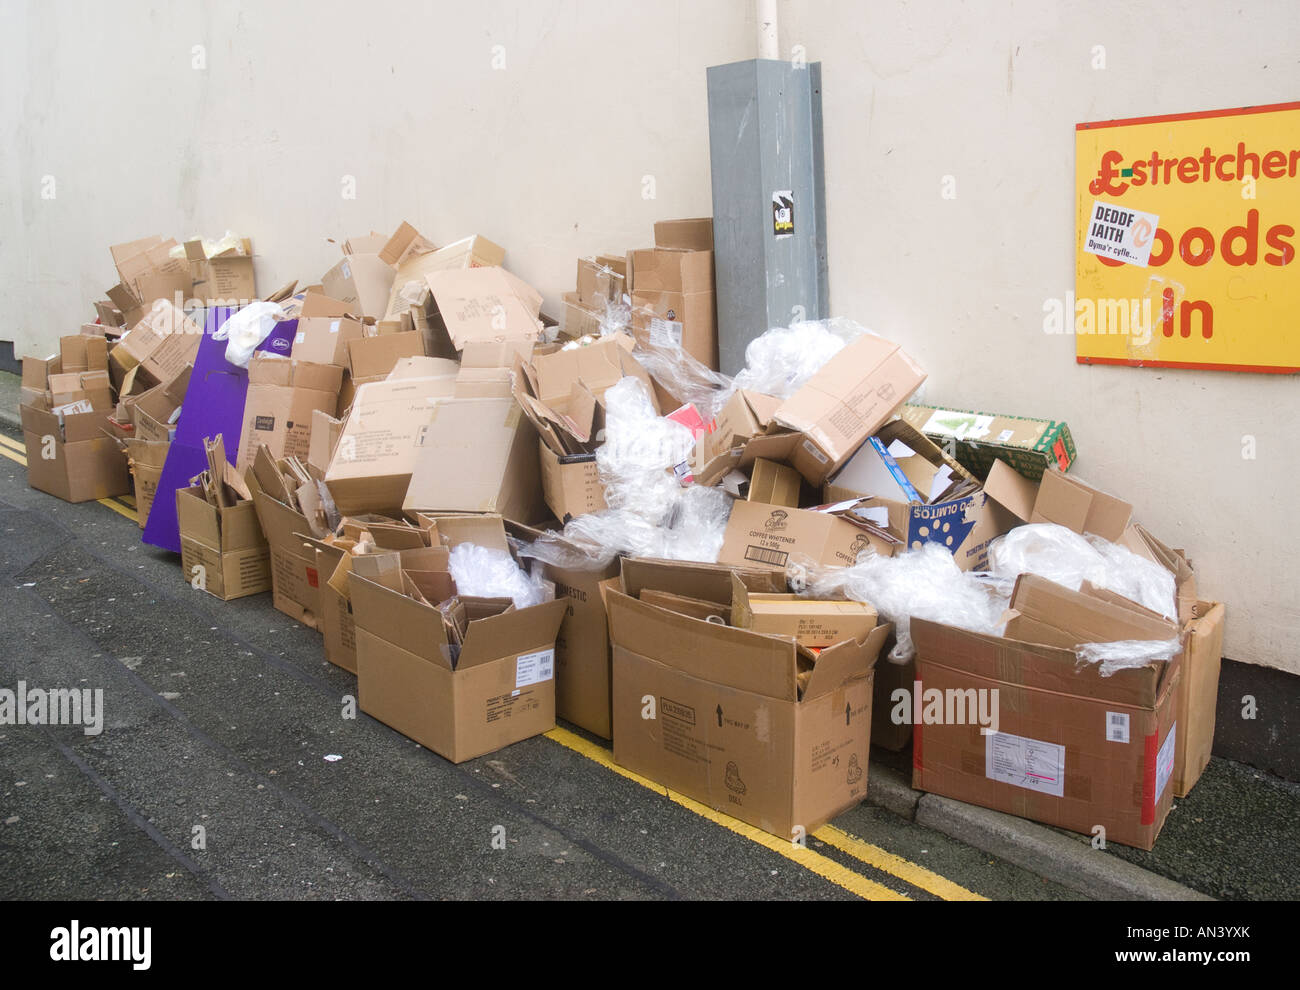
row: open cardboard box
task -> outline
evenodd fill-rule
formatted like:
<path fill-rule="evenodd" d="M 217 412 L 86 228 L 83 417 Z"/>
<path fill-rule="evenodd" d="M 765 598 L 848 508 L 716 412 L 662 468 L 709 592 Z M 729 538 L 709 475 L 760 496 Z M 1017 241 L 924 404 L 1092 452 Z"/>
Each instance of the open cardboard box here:
<path fill-rule="evenodd" d="M 861 801 L 866 794 L 874 664 L 893 627 L 879 625 L 861 641 L 848 640 L 814 655 L 791 638 L 755 633 L 689 614 L 689 602 L 674 608 L 648 601 L 692 600 L 728 610 L 738 583 L 749 590 L 784 590 L 779 575 L 743 574 L 715 565 L 624 559 L 620 581 L 606 593 L 614 660 L 614 756 L 617 764 L 783 838 L 798 838 Z"/>

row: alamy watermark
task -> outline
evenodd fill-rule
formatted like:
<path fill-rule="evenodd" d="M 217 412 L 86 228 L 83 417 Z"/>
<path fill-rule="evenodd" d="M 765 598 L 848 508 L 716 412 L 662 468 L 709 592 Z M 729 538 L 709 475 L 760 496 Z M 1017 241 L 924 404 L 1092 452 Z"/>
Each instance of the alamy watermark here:
<path fill-rule="evenodd" d="M 0 725 L 81 725 L 86 736 L 98 736 L 103 730 L 103 689 L 57 688 L 53 689 L 29 688 L 26 681 L 19 680 L 16 689 L 0 688 Z"/>

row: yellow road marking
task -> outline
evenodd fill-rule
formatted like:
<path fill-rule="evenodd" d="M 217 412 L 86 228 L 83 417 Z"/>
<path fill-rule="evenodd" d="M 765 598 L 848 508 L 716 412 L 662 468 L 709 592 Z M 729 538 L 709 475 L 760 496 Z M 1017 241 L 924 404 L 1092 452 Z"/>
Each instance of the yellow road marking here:
<path fill-rule="evenodd" d="M 119 504 L 111 498 L 98 499 L 99 503 L 106 506 L 126 518 L 138 524 L 138 516 L 135 511 Z"/>
<path fill-rule="evenodd" d="M 25 466 L 27 465 L 25 454 L 20 454 L 7 447 L 0 446 L 0 454 L 15 462 Z"/>
<path fill-rule="evenodd" d="M 0 433 L 0 444 L 11 449 L 26 454 L 25 444 L 19 442 Z"/>
<path fill-rule="evenodd" d="M 897 877 L 912 885 L 935 895 L 945 900 L 984 901 L 988 899 L 918 865 L 852 835 L 832 825 L 826 825 L 814 832 L 813 837 L 858 859 L 877 869 Z"/>
<path fill-rule="evenodd" d="M 722 813 L 615 764 L 606 750 L 571 732 L 558 727 L 546 733 L 546 737 L 641 785 L 666 797 L 683 807 L 794 862 L 810 871 L 864 899 L 906 901 L 910 898 L 869 879 L 814 851 L 781 839 Z"/>

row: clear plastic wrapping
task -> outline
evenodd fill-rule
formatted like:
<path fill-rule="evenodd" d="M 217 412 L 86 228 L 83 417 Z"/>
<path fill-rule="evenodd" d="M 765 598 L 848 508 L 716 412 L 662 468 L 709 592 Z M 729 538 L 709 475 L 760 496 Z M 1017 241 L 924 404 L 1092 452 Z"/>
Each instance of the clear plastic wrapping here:
<path fill-rule="evenodd" d="M 734 378 L 733 387 L 753 390 L 782 398 L 790 397 L 852 340 L 870 331 L 850 319 L 834 318 L 826 320 L 797 322 L 785 328 L 774 328 L 751 341 L 746 350 L 746 366 Z"/>
<path fill-rule="evenodd" d="M 1181 643 L 1179 639 L 1149 641 L 1131 640 L 1082 644 L 1075 649 L 1080 664 L 1100 664 L 1100 675 L 1107 678 L 1119 670 L 1139 668 L 1153 662 L 1170 660 L 1181 650 Z"/>
<path fill-rule="evenodd" d="M 941 545 L 928 543 L 919 548 L 889 558 L 874 553 L 862 556 L 854 566 L 844 567 L 817 565 L 806 559 L 799 560 L 789 574 L 792 589 L 811 598 L 847 598 L 871 604 L 884 620 L 894 623 L 897 642 L 889 659 L 904 663 L 915 653 L 910 631 L 910 619 L 918 617 L 985 634 L 1002 634 L 1001 616 L 1009 603 L 999 587 L 976 573 L 960 571 L 950 552 Z"/>
<path fill-rule="evenodd" d="M 1008 595 L 1017 575 L 1032 573 L 1077 591 L 1084 581 L 1119 594 L 1167 617 L 1176 618 L 1175 579 L 1167 569 L 1101 537 L 1079 534 L 1057 524 L 1031 524 L 1018 527 L 994 541 L 989 550 L 989 569 Z"/>
<path fill-rule="evenodd" d="M 482 546 L 470 543 L 462 543 L 452 548 L 449 557 L 449 570 L 459 594 L 472 597 L 511 598 L 516 607 L 522 609 L 548 600 L 547 585 L 527 574 L 507 551 Z"/>
<path fill-rule="evenodd" d="M 605 395 L 606 417 L 606 439 L 595 455 L 600 479 L 605 489 L 606 505 L 612 509 L 629 509 L 653 524 L 664 522 L 680 497 L 680 484 L 670 470 L 689 460 L 694 446 L 694 437 L 688 428 L 656 414 L 648 389 L 637 379 L 627 376 L 609 388 Z"/>

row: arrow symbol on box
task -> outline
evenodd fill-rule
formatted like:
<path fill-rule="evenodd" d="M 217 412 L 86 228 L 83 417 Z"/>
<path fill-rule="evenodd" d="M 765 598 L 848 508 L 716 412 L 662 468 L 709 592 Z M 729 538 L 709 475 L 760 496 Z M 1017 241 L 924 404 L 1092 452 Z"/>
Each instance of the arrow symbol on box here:
<path fill-rule="evenodd" d="M 851 709 L 850 704 L 846 701 L 845 713 L 846 719 L 846 726 L 850 724 L 851 713 Z"/>
<path fill-rule="evenodd" d="M 722 728 L 723 722 L 723 711 L 719 703 L 717 707 L 716 711 L 718 722 L 718 726 Z"/>

